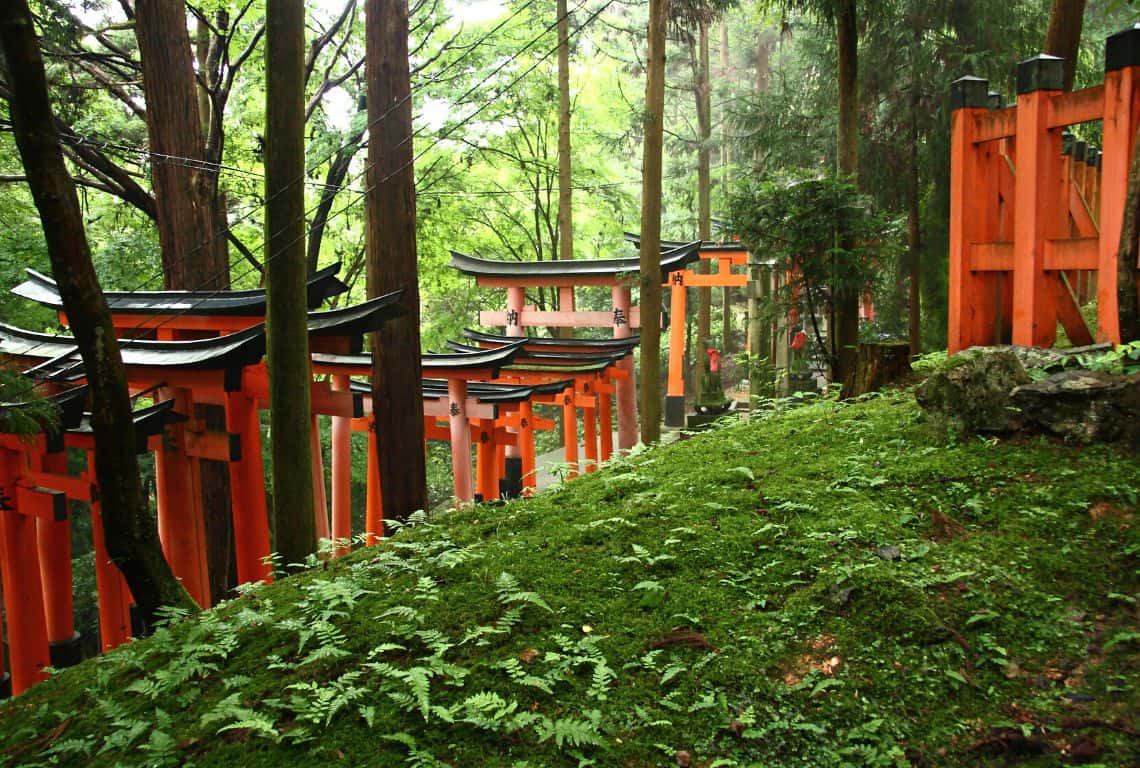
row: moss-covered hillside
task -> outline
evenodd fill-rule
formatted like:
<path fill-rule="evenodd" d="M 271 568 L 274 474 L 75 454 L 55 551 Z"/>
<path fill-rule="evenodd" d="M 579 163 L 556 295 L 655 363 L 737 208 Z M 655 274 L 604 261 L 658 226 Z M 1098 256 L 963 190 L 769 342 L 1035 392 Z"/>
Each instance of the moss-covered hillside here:
<path fill-rule="evenodd" d="M 464 511 L 406 528 L 386 542 L 312 572 L 253 590 L 223 607 L 64 673 L 1 708 L 0 762 L 14 765 L 381 766 L 767 766 L 1060 764 L 1140 764 L 1140 624 L 1138 620 L 1140 458 L 1109 447 L 971 439 L 946 446 L 931 435 L 908 394 L 846 406 L 823 403 L 649 451 L 532 499 Z"/>

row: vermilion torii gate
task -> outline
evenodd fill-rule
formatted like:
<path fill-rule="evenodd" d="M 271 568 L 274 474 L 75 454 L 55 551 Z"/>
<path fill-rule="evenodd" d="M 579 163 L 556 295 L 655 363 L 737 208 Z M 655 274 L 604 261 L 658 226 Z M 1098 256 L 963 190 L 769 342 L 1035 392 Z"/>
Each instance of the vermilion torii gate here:
<path fill-rule="evenodd" d="M 636 281 L 641 267 L 637 258 L 547 261 L 543 262 L 511 262 L 478 258 L 452 251 L 450 266 L 475 278 L 478 286 L 505 288 L 507 293 L 506 311 L 480 311 L 479 324 L 505 327 L 507 337 L 523 337 L 527 327 L 611 327 L 615 338 L 630 338 L 634 327 L 640 327 L 640 310 L 632 305 L 631 286 Z M 618 444 L 621 449 L 633 448 L 637 441 L 637 401 L 632 356 L 622 364 L 629 375 L 617 388 Z M 591 286 L 611 288 L 612 308 L 609 312 L 576 311 L 574 297 L 574 288 Z M 699 258 L 700 243 L 691 243 L 662 252 L 660 264 L 662 280 Z M 525 304 L 525 292 L 528 287 L 550 287 L 559 289 L 559 311 L 541 311 Z"/>

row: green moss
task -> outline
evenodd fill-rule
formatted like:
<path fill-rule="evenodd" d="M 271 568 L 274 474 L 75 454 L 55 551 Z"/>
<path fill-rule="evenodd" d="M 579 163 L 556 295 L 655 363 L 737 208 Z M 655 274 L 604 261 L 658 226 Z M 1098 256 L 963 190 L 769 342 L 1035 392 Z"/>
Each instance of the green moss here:
<path fill-rule="evenodd" d="M 994 728 L 1029 729 L 1046 747 L 1034 765 L 1062 765 L 1062 747 L 1078 739 L 1096 743 L 1101 764 L 1134 764 L 1140 642 L 1134 638 L 1140 544 L 1135 528 L 1140 459 L 1105 447 L 972 439 L 944 445 L 933 442 L 908 394 L 846 406 L 825 402 L 650 450 L 530 499 L 454 512 L 401 531 L 385 543 L 285 580 L 60 675 L 3 707 L 0 755 L 11 764 L 170 765 L 352 765 L 623 766 L 673 765 L 677 750 L 689 751 L 696 765 L 972 765 L 998 758 L 983 750 Z"/>

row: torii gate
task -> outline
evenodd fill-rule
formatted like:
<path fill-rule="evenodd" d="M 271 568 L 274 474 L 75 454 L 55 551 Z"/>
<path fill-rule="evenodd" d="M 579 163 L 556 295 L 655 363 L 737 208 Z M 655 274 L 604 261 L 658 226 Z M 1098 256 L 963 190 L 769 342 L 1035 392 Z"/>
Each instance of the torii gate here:
<path fill-rule="evenodd" d="M 639 258 L 513 262 L 477 258 L 452 251 L 450 266 L 465 274 L 475 277 L 478 286 L 505 288 L 507 293 L 506 311 L 481 311 L 479 321 L 481 325 L 505 327 L 507 337 L 525 336 L 525 328 L 540 326 L 565 327 L 611 327 L 615 338 L 630 338 L 634 327 L 640 327 L 640 308 L 632 306 L 631 287 L 640 271 Z M 621 450 L 632 448 L 637 442 L 637 401 L 632 357 L 622 364 L 630 375 L 617 388 L 618 444 Z M 610 287 L 612 311 L 592 312 L 575 310 L 574 288 L 590 286 Z M 699 258 L 700 243 L 691 243 L 661 253 L 661 280 Z M 553 287 L 559 290 L 560 311 L 539 311 L 525 304 L 525 290 L 529 287 Z"/>

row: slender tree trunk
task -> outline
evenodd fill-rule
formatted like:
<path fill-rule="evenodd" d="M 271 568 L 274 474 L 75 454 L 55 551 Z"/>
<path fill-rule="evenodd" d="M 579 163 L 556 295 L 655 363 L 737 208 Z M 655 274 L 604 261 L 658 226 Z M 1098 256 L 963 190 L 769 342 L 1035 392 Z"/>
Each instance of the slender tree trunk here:
<path fill-rule="evenodd" d="M 558 253 L 557 258 L 561 260 L 573 259 L 572 191 L 571 137 L 571 108 L 569 74 L 569 19 L 566 0 L 558 0 L 557 5 L 559 114 L 558 137 Z M 557 329 L 559 337 L 572 338 L 574 330 L 568 326 Z M 571 309 L 560 305 L 561 310 Z"/>
<path fill-rule="evenodd" d="M 722 188 L 721 199 L 725 199 L 729 192 L 731 152 L 728 131 L 727 108 L 722 106 L 721 113 L 720 147 L 721 179 Z M 732 289 L 722 287 L 722 350 L 727 354 L 735 351 L 732 332 Z M 729 63 L 728 48 L 729 42 L 727 21 L 722 19 L 720 26 L 720 43 L 719 60 L 721 81 L 727 84 L 729 77 Z"/>
<path fill-rule="evenodd" d="M 216 263 L 217 252 L 214 246 L 214 201 L 218 175 L 199 162 L 183 163 L 180 158 L 204 161 L 205 151 L 201 113 L 183 1 L 167 0 L 163 2 L 140 2 L 136 4 L 135 32 L 139 47 L 147 109 L 147 125 L 152 156 L 151 164 L 157 209 L 157 220 L 166 288 L 208 290 L 228 286 L 228 263 Z"/>
<path fill-rule="evenodd" d="M 909 162 L 906 191 L 908 208 L 907 225 L 907 264 L 909 273 L 908 286 L 908 330 L 911 356 L 921 354 L 921 233 L 919 189 L 918 148 L 919 135 L 918 124 L 918 111 L 920 104 L 919 78 L 913 76 L 910 97 L 909 152 Z M 917 27 L 913 31 L 912 56 L 917 57 L 923 30 Z"/>
<path fill-rule="evenodd" d="M 855 0 L 839 0 L 836 19 L 839 63 L 838 71 L 839 79 L 838 164 L 839 176 L 853 184 L 858 184 L 858 162 L 857 21 Z M 836 290 L 834 300 L 834 325 L 828 330 L 832 340 L 834 360 L 833 381 L 842 383 L 844 392 L 849 392 L 854 383 L 857 361 L 859 288 L 847 286 Z M 841 231 L 838 235 L 841 245 L 848 249 L 853 245 L 847 233 Z"/>
<path fill-rule="evenodd" d="M 172 573 L 162 553 L 156 527 L 143 495 L 134 447 L 132 417 L 126 377 L 109 312 L 91 260 L 75 188 L 65 166 L 48 99 L 43 63 L 26 0 L 10 0 L 0 5 L 0 40 L 12 90 L 9 108 L 13 131 L 45 235 L 52 269 L 83 360 L 90 389 L 96 470 L 105 518 L 106 548 L 121 569 L 146 622 L 153 625 L 158 609 L 165 605 L 194 610 L 194 603 Z"/>
<path fill-rule="evenodd" d="M 198 22 L 194 49 L 190 49 L 184 2 L 138 2 L 134 28 L 140 49 L 144 89 L 147 95 L 147 123 L 151 146 L 158 155 L 151 158 L 160 244 L 163 254 L 164 284 L 167 289 L 207 290 L 224 289 L 230 285 L 224 208 L 219 205 L 217 173 L 208 169 L 205 138 L 210 129 L 212 107 L 207 89 L 196 81 L 192 54 L 198 58 L 197 70 L 209 79 L 210 35 L 208 25 Z M 231 585 L 232 529 L 228 469 L 222 462 L 200 460 L 200 477 L 211 599 L 215 602 L 223 598 Z M 225 430 L 224 409 L 202 404 L 195 409 L 211 430 Z M 202 160 L 196 167 L 165 156 Z"/>
<path fill-rule="evenodd" d="M 708 22 L 704 17 L 698 21 L 698 41 L 695 59 L 695 95 L 699 137 L 698 154 L 698 236 L 702 241 L 711 239 L 711 90 L 709 74 L 709 55 Z M 711 334 L 711 287 L 700 287 L 698 293 L 696 363 L 693 367 L 695 380 L 694 392 L 699 390 L 707 356 L 707 347 Z M 697 272 L 704 274 L 709 274 L 709 261 L 700 259 Z"/>
<path fill-rule="evenodd" d="M 1117 294 L 1120 337 L 1122 343 L 1140 339 L 1140 298 L 1138 294 L 1138 260 L 1140 256 L 1138 241 L 1140 234 L 1140 129 L 1138 129 L 1131 160 L 1117 262 Z"/>
<path fill-rule="evenodd" d="M 646 445 L 660 440 L 661 404 L 660 319 L 662 291 L 660 261 L 663 125 L 665 62 L 666 0 L 650 0 L 647 36 L 648 42 L 643 157 L 643 178 L 640 251 L 641 367 L 640 387 L 641 439 Z M 681 350 L 673 350 L 671 354 L 681 354 Z"/>
<path fill-rule="evenodd" d="M 307 269 L 310 276 L 317 270 L 321 245 L 331 209 L 342 184 L 346 177 L 352 161 L 358 151 L 363 140 L 365 125 L 348 137 L 334 155 L 326 175 L 319 202 L 313 214 L 309 229 L 307 248 Z M 365 93 L 361 93 L 357 103 L 358 112 L 367 111 L 367 101 Z"/>
<path fill-rule="evenodd" d="M 370 134 L 368 156 L 368 194 L 366 206 L 369 296 L 403 288 L 402 304 L 407 314 L 382 325 L 373 347 L 373 409 L 384 516 L 401 520 L 427 506 L 423 413 L 421 391 L 420 310 L 416 253 L 416 208 L 412 141 L 412 115 L 408 53 L 408 6 L 406 0 L 366 0 L 366 72 Z"/>
<path fill-rule="evenodd" d="M 268 357 L 270 388 L 273 509 L 276 549 L 285 564 L 300 563 L 317 549 L 310 444 L 310 390 L 311 380 L 307 324 L 304 188 L 304 104 L 303 81 L 304 47 L 304 0 L 268 0 L 266 7 L 266 118 L 265 133 L 266 209 L 265 231 L 266 255 Z"/>
<path fill-rule="evenodd" d="M 1073 88 L 1077 58 L 1082 30 L 1086 0 L 1052 0 L 1044 52 L 1064 59 L 1064 88 L 1067 92 Z"/>

